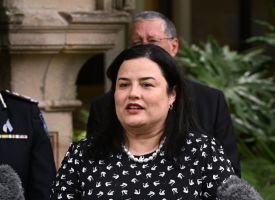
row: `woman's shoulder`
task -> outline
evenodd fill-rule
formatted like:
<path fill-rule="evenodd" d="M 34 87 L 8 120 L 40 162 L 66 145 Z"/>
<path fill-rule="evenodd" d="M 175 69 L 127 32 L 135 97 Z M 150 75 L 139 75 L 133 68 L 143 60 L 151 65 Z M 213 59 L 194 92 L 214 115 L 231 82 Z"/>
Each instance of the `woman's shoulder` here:
<path fill-rule="evenodd" d="M 72 151 L 76 152 L 81 150 L 82 152 L 85 151 L 83 152 L 87 151 L 92 144 L 91 138 L 86 138 L 82 139 L 76 142 L 72 142 L 69 147 L 69 150 L 67 151 Z"/>
<path fill-rule="evenodd" d="M 187 143 L 190 142 L 194 143 L 192 142 L 198 143 L 203 142 L 207 142 L 213 138 L 210 136 L 204 135 L 206 134 L 194 133 L 189 133 L 187 137 L 186 138 Z"/>
<path fill-rule="evenodd" d="M 186 145 L 197 146 L 201 148 L 207 149 L 208 148 L 212 148 L 223 149 L 223 148 L 219 142 L 219 141 L 214 138 L 215 137 L 204 135 L 206 134 L 193 133 L 189 133 L 186 139 Z"/>
<path fill-rule="evenodd" d="M 197 143 L 200 142 L 212 142 L 213 140 L 213 144 L 217 143 L 214 141 L 218 141 L 213 137 L 205 134 L 195 133 L 189 133 L 187 137 L 187 139 L 191 140 L 192 141 L 196 141 Z"/>
<path fill-rule="evenodd" d="M 202 134 L 189 133 L 186 143 L 188 144 L 186 145 L 188 150 L 191 150 L 192 155 L 194 155 L 197 159 L 202 158 L 206 160 L 205 162 L 209 164 L 212 163 L 220 164 L 222 166 L 224 161 L 231 165 L 231 163 L 224 151 L 223 147 L 221 145 L 218 140 L 211 136 L 209 136 Z"/>

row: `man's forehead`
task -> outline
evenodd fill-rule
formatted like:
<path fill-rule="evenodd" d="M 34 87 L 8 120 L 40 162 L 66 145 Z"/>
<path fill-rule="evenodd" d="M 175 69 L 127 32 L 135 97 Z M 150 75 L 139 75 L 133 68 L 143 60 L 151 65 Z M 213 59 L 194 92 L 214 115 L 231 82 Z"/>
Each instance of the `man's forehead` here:
<path fill-rule="evenodd" d="M 154 19 L 156 20 L 151 20 L 137 21 L 132 24 L 130 31 L 130 36 L 132 36 L 134 34 L 138 34 L 142 32 L 150 36 L 151 35 L 155 35 L 160 33 L 164 34 L 163 29 L 163 20 L 159 19 Z M 157 29 L 155 28 L 159 26 L 160 26 L 160 29 Z"/>
<path fill-rule="evenodd" d="M 152 26 L 157 26 L 161 25 L 162 26 L 164 22 L 162 21 L 164 20 L 158 19 L 155 19 L 151 20 L 147 20 L 137 21 L 133 23 L 131 29 L 133 26 L 138 27 L 145 27 L 147 25 L 151 27 Z"/>

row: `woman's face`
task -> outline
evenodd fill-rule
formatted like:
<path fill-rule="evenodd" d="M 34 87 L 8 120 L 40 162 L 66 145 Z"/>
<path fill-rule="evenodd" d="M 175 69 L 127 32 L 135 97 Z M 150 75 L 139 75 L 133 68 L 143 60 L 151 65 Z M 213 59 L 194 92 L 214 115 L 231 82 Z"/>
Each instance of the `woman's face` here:
<path fill-rule="evenodd" d="M 114 96 L 117 116 L 123 127 L 126 131 L 131 129 L 142 128 L 139 130 L 153 131 L 162 128 L 168 113 L 170 104 L 174 102 L 176 95 L 175 89 L 171 94 L 167 95 L 167 83 L 160 70 L 159 66 L 154 62 L 145 58 L 140 58 L 124 61 L 121 65 L 117 75 L 116 88 Z"/>

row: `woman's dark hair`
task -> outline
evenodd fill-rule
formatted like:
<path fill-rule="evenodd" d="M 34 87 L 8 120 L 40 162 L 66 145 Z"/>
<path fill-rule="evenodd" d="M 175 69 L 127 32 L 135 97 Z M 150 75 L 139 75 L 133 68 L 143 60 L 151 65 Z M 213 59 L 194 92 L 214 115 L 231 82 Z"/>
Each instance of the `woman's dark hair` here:
<path fill-rule="evenodd" d="M 109 67 L 106 74 L 111 81 L 111 87 L 109 93 L 110 100 L 108 108 L 105 113 L 105 117 L 101 124 L 101 129 L 96 133 L 92 139 L 93 143 L 90 148 L 90 156 L 96 160 L 107 158 L 110 153 L 118 150 L 122 150 L 121 145 L 127 138 L 125 133 L 116 115 L 114 95 L 116 86 L 117 75 L 121 65 L 124 61 L 141 58 L 145 58 L 157 63 L 167 83 L 167 92 L 168 94 L 172 92 L 174 87 L 176 88 L 176 98 L 173 104 L 173 109 L 169 111 L 165 122 L 164 131 L 160 141 L 166 136 L 166 141 L 164 145 L 165 153 L 168 159 L 172 160 L 178 167 L 178 164 L 183 164 L 184 160 L 184 155 L 181 150 L 185 145 L 187 136 L 190 132 L 203 133 L 196 121 L 189 91 L 186 84 L 183 76 L 174 59 L 170 55 L 169 53 L 159 46 L 149 44 L 147 45 L 140 45 L 125 50 L 120 53 Z"/>

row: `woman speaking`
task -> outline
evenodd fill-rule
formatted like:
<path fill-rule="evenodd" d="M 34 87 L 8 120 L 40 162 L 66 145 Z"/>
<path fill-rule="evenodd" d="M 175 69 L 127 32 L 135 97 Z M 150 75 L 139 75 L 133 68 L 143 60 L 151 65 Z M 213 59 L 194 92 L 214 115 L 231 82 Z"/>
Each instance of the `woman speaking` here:
<path fill-rule="evenodd" d="M 115 200 L 128 199 L 162 199 L 217 199 L 217 188 L 234 173 L 229 161 L 218 141 L 203 134 L 195 119 L 189 92 L 181 72 L 174 60 L 167 52 L 160 47 L 152 45 L 142 45 L 125 50 L 119 54 L 108 69 L 107 74 L 112 83 L 110 91 L 110 100 L 106 115 L 101 125 L 101 130 L 97 132 L 93 138 L 84 139 L 71 145 L 62 163 L 52 187 L 51 199 L 111 199 Z"/>

